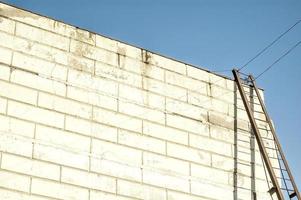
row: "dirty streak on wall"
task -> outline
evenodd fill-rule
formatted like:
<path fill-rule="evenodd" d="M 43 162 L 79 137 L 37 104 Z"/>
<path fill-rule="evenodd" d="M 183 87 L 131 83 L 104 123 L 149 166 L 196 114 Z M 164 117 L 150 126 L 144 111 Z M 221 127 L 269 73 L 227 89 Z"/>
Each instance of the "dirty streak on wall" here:
<path fill-rule="evenodd" d="M 250 132 L 249 123 L 240 98 L 236 98 L 233 80 L 188 65 L 63 23 L 0 3 L 0 144 L 1 158 L 0 181 L 0 200 L 39 200 L 43 199 L 86 200 L 127 200 L 131 199 L 156 200 L 238 199 L 251 199 L 251 165 Z M 256 146 L 255 153 L 256 191 L 258 199 L 271 199 L 267 192 L 268 188 L 258 148 Z"/>

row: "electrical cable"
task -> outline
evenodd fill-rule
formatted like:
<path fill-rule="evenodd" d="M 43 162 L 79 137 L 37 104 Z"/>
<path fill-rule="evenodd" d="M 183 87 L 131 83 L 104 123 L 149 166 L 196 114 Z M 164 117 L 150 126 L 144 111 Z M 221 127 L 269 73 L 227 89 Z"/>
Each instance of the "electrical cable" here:
<path fill-rule="evenodd" d="M 252 58 L 247 62 L 240 68 L 237 70 L 239 71 L 246 67 L 248 65 L 254 60 L 262 54 L 273 45 L 280 39 L 296 26 L 301 22 L 301 19 L 299 20 L 288 29 L 280 35 L 268 45 L 264 48 Z"/>
<path fill-rule="evenodd" d="M 287 51 L 276 60 L 264 70 L 258 75 L 255 77 L 255 81 L 256 80 L 260 77 L 265 73 L 268 71 L 276 64 L 286 56 L 290 53 L 298 46 L 301 44 L 301 40 L 298 42 Z"/>

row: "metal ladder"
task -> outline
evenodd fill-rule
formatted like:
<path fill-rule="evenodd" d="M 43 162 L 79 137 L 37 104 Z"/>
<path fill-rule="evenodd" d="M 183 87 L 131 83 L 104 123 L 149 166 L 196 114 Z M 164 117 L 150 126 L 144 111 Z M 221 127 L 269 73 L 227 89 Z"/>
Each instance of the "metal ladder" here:
<path fill-rule="evenodd" d="M 237 87 L 239 91 L 246 111 L 259 148 L 261 154 L 265 165 L 272 183 L 272 186 L 269 191 L 272 196 L 275 192 L 279 200 L 290 200 L 292 199 L 301 200 L 300 192 L 299 193 L 295 182 L 286 160 L 275 131 L 274 127 L 266 109 L 258 89 L 256 85 L 255 80 L 252 75 L 248 75 L 244 80 L 240 78 L 240 72 L 233 68 L 232 72 L 234 76 Z M 258 125 L 260 119 L 255 117 L 249 101 L 248 101 L 246 92 L 244 88 L 248 88 L 250 87 L 255 90 L 255 94 L 260 108 L 265 117 L 265 121 L 270 133 L 269 137 L 261 134 L 260 129 Z M 267 141 L 272 141 L 273 147 L 269 146 L 270 143 Z"/>

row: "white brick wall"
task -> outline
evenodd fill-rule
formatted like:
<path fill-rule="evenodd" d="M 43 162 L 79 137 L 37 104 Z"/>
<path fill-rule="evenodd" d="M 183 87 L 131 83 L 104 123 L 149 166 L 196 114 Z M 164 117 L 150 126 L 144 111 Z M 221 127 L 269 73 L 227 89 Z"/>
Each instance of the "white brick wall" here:
<path fill-rule="evenodd" d="M 237 109 L 238 131 L 234 129 L 235 116 L 234 107 L 234 84 L 231 80 L 177 61 L 66 24 L 0 3 L 0 199 L 7 200 L 153 200 L 189 200 L 232 199 L 235 191 L 239 199 L 251 199 L 251 165 L 250 126 L 240 98 Z M 255 153 L 256 187 L 259 199 L 268 199 L 266 180 L 257 146 Z M 237 162 L 237 170 L 238 184 L 234 185 L 235 162 Z M 258 111 L 255 116 L 262 118 L 262 114 Z M 266 124 L 262 123 L 261 127 L 266 128 Z M 235 131 L 237 138 L 235 142 Z"/>

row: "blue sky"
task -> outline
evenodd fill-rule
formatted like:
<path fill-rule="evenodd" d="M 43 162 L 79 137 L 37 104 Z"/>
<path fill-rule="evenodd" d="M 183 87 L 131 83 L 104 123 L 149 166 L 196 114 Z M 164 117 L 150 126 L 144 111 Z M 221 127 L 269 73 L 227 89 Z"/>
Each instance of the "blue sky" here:
<path fill-rule="evenodd" d="M 148 49 L 167 56 L 211 70 L 226 70 L 241 66 L 279 35 L 296 22 L 301 19 L 301 0 L 226 0 L 160 0 L 91 0 L 87 1 L 81 0 L 51 0 L 46 1 L 30 0 L 8 0 L 7 2 L 59 20 L 138 46 Z M 301 188 L 301 133 L 300 129 L 301 121 L 301 77 L 301 45 L 300 45 L 258 80 L 258 85 L 265 89 L 266 104 L 275 124 L 279 138 L 300 190 Z M 244 72 L 256 75 L 280 56 L 287 50 L 301 39 L 301 23 L 290 32 L 270 49 L 244 69 Z M 224 74 L 232 77 L 231 73 Z"/>

